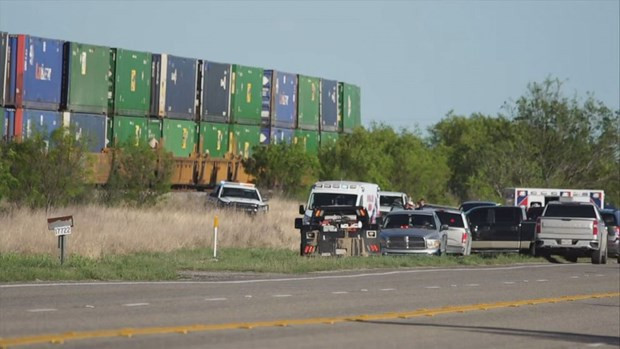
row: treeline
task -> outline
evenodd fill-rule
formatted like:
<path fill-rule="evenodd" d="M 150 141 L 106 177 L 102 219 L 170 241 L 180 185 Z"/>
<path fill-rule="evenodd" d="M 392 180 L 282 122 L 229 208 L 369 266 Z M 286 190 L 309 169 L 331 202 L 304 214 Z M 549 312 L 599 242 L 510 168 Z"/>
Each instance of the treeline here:
<path fill-rule="evenodd" d="M 476 114 L 465 116 L 450 113 L 438 123 L 430 127 L 426 136 L 410 130 L 395 130 L 387 125 L 375 124 L 367 130 L 359 128 L 351 134 L 342 136 L 334 146 L 322 148 L 317 156 L 306 155 L 299 145 L 281 145 L 258 149 L 253 157 L 245 162 L 246 170 L 255 177 L 258 185 L 302 198 L 313 181 L 321 179 L 342 179 L 375 182 L 384 190 L 404 191 L 416 198 L 423 197 L 432 202 L 452 204 L 472 199 L 484 199 L 501 201 L 503 188 L 517 186 L 534 187 L 602 189 L 606 191 L 606 202 L 620 205 L 620 110 L 613 111 L 589 94 L 584 100 L 576 96 L 569 98 L 563 94 L 561 80 L 548 79 L 540 83 L 530 83 L 525 94 L 514 102 L 506 104 L 497 115 Z"/>
<path fill-rule="evenodd" d="M 124 145 L 113 151 L 109 182 L 100 188 L 93 184 L 95 154 L 88 152 L 85 140 L 79 141 L 72 129 L 60 128 L 52 133 L 49 139 L 44 139 L 40 133 L 20 142 L 0 143 L 0 205 L 0 210 L 5 204 L 47 209 L 74 204 L 88 204 L 93 203 L 109 205 L 124 204 L 134 206 L 152 205 L 164 194 L 169 191 L 173 165 L 171 155 L 154 151 L 147 146 Z"/>

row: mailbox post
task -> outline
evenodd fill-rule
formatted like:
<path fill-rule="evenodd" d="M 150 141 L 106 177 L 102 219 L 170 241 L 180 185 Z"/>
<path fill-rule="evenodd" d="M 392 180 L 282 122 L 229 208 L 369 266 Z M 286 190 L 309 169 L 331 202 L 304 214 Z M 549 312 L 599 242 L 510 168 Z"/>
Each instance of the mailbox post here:
<path fill-rule="evenodd" d="M 60 250 L 60 260 L 61 266 L 64 262 L 65 256 L 65 236 L 70 235 L 71 233 L 71 229 L 73 226 L 73 216 L 64 216 L 62 217 L 48 218 L 48 229 L 54 231 L 54 235 L 58 237 L 58 247 Z"/>

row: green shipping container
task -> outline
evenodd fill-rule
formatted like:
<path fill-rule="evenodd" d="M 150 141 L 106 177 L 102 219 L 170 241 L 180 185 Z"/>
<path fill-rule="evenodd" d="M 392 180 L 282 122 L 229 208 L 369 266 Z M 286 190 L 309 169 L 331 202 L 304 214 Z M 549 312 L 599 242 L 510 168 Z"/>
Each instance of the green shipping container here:
<path fill-rule="evenodd" d="M 242 157 L 247 158 L 251 156 L 253 152 L 252 148 L 260 144 L 260 126 L 246 125 L 239 125 L 231 124 L 229 131 L 229 144 L 231 152 L 237 155 L 241 155 Z"/>
<path fill-rule="evenodd" d="M 200 122 L 199 139 L 202 145 L 201 152 L 207 154 L 214 158 L 223 158 L 229 149 L 229 125 L 227 124 L 208 122 Z"/>
<path fill-rule="evenodd" d="M 67 110 L 73 112 L 104 114 L 108 112 L 108 100 L 111 93 L 110 88 L 110 77 L 113 72 L 109 47 L 98 46 L 69 42 L 65 44 L 67 57 L 65 62 L 66 86 L 64 90 L 66 93 L 64 101 Z"/>
<path fill-rule="evenodd" d="M 113 134 L 112 140 L 114 144 L 118 146 L 128 143 L 135 146 L 145 145 L 148 139 L 147 119 L 142 117 L 116 116 L 112 118 L 113 122 L 113 126 L 112 130 Z"/>
<path fill-rule="evenodd" d="M 339 133 L 335 132 L 326 132 L 324 131 L 320 133 L 320 146 L 323 147 L 334 145 L 338 140 L 339 136 Z"/>
<path fill-rule="evenodd" d="M 256 125 L 260 125 L 261 121 L 263 68 L 250 67 L 238 65 L 233 65 L 232 70 L 231 109 L 231 122 L 237 124 Z"/>
<path fill-rule="evenodd" d="M 196 122 L 187 120 L 163 119 L 163 126 L 162 137 L 164 145 L 164 149 L 172 153 L 176 157 L 187 157 L 194 153 L 196 148 L 196 138 L 197 134 L 196 126 Z"/>
<path fill-rule="evenodd" d="M 140 116 L 147 116 L 149 112 L 151 89 L 151 53 L 140 52 L 122 49 L 112 49 L 114 64 L 114 91 L 112 101 L 112 112 L 117 115 Z"/>
<path fill-rule="evenodd" d="M 343 127 L 342 128 L 343 132 L 350 133 L 355 128 L 362 125 L 361 122 L 361 107 L 360 88 L 357 86 L 345 83 L 341 83 L 339 86 L 341 101 L 341 106 L 340 108 L 342 117 L 341 118 Z"/>
<path fill-rule="evenodd" d="M 299 75 L 298 86 L 298 128 L 309 130 L 319 130 L 319 104 L 320 88 L 319 90 L 320 79 L 301 75 Z"/>
<path fill-rule="evenodd" d="M 158 118 L 147 118 L 147 139 L 151 147 L 155 147 L 161 140 L 162 134 L 162 120 Z"/>
<path fill-rule="evenodd" d="M 319 140 L 319 132 L 317 131 L 303 130 L 295 130 L 295 134 L 294 141 L 295 144 L 301 144 L 307 153 L 311 154 L 316 155 L 318 154 Z"/>

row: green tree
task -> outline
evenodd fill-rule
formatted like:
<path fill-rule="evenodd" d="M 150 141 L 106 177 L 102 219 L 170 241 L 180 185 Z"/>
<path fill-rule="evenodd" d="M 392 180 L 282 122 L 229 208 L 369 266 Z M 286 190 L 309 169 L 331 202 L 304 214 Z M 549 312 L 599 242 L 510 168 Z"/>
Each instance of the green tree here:
<path fill-rule="evenodd" d="M 316 156 L 306 153 L 300 144 L 290 144 L 283 143 L 266 147 L 255 147 L 252 157 L 243 160 L 243 165 L 246 171 L 255 178 L 256 184 L 260 187 L 281 192 L 288 195 L 300 195 L 312 182 L 316 181 L 318 174 L 318 160 Z"/>
<path fill-rule="evenodd" d="M 7 194 L 7 200 L 20 205 L 26 205 L 32 208 L 44 207 L 48 210 L 53 207 L 83 202 L 89 199 L 92 187 L 88 185 L 90 164 L 86 148 L 76 141 L 74 131 L 63 128 L 54 131 L 47 140 L 39 132 L 32 137 L 19 142 L 11 142 L 6 145 L 3 152 L 6 157 L 3 162 L 8 165 L 8 173 L 4 176 L 11 184 Z"/>
<path fill-rule="evenodd" d="M 112 205 L 122 202 L 134 206 L 151 206 L 158 202 L 162 196 L 170 191 L 171 185 L 171 178 L 174 165 L 172 155 L 160 149 L 155 150 L 144 144 L 138 145 L 126 143 L 119 146 L 112 155 L 112 167 L 109 181 L 104 185 L 102 198 L 105 204 Z"/>

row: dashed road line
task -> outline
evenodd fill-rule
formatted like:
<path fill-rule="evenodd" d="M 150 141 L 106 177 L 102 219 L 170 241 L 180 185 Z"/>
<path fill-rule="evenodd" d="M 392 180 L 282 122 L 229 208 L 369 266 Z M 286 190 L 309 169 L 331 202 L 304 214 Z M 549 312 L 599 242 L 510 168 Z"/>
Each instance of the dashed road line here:
<path fill-rule="evenodd" d="M 251 329 L 297 325 L 301 326 L 308 325 L 323 325 L 349 322 L 361 322 L 391 319 L 405 319 L 417 317 L 442 315 L 447 314 L 454 314 L 477 311 L 486 311 L 496 309 L 508 309 L 526 306 L 533 306 L 543 304 L 550 304 L 591 299 L 620 297 L 620 292 L 605 293 L 567 296 L 551 298 L 544 298 L 466 305 L 450 306 L 428 309 L 420 309 L 411 311 L 334 317 L 294 319 L 271 321 L 212 324 L 193 324 L 181 326 L 167 327 L 129 328 L 78 332 L 78 331 L 7 338 L 0 338 L 0 349 L 14 346 L 50 343 L 63 343 L 70 340 L 83 340 L 99 338 L 125 337 L 129 338 L 139 335 L 159 335 L 166 334 L 245 329 Z M 596 347 L 599 343 L 590 343 L 588 347 Z"/>
<path fill-rule="evenodd" d="M 287 294 L 277 294 L 275 295 L 271 295 L 275 298 L 281 298 L 290 297 L 293 295 Z"/>
<path fill-rule="evenodd" d="M 368 292 L 368 289 L 361 289 L 360 292 Z"/>
<path fill-rule="evenodd" d="M 503 282 L 503 284 L 508 285 L 512 285 L 516 284 L 515 282 L 511 281 L 505 281 L 507 282 Z"/>
<path fill-rule="evenodd" d="M 129 307 L 133 307 L 146 306 L 150 304 L 151 303 L 130 303 L 126 304 L 123 304 L 123 306 Z"/>
<path fill-rule="evenodd" d="M 548 280 L 546 279 L 539 279 L 535 281 L 539 282 L 548 282 Z"/>
<path fill-rule="evenodd" d="M 383 288 L 385 289 L 380 289 L 380 291 L 394 291 L 397 289 L 391 288 Z"/>
<path fill-rule="evenodd" d="M 247 298 L 251 298 L 254 296 L 250 295 L 246 295 L 243 297 Z"/>
<path fill-rule="evenodd" d="M 335 291 L 333 292 L 330 293 L 337 295 L 335 294 L 347 294 L 350 292 L 344 291 Z"/>
<path fill-rule="evenodd" d="M 473 283 L 471 284 L 467 284 L 464 286 L 473 287 L 477 287 L 481 285 Z"/>
<path fill-rule="evenodd" d="M 577 279 L 580 277 L 578 276 L 572 276 L 569 278 L 573 279 Z"/>
<path fill-rule="evenodd" d="M 226 301 L 227 299 L 228 298 L 221 297 L 219 298 L 206 298 L 205 301 Z"/>
<path fill-rule="evenodd" d="M 442 287 L 439 286 L 426 286 L 425 289 L 438 289 Z"/>
<path fill-rule="evenodd" d="M 59 309 L 51 308 L 40 308 L 36 309 L 30 309 L 26 311 L 34 313 L 41 312 L 53 312 L 58 310 Z"/>

